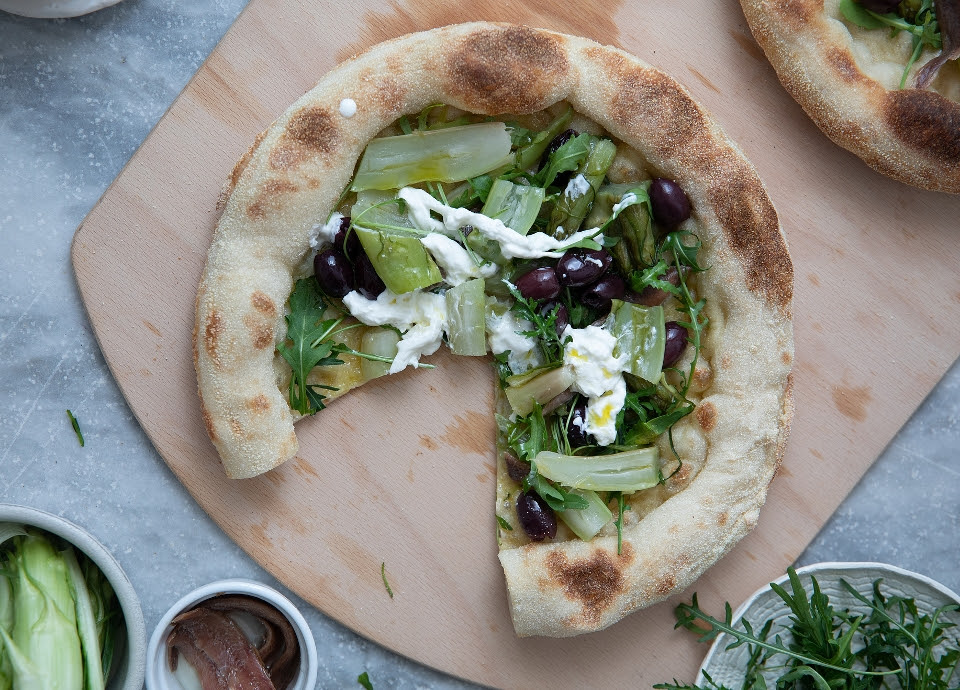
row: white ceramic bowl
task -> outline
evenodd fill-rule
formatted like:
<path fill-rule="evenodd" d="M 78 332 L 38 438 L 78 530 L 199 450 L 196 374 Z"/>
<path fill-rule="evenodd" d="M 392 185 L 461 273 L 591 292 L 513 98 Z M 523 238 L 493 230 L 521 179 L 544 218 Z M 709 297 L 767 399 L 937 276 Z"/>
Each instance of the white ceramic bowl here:
<path fill-rule="evenodd" d="M 183 690 L 167 664 L 166 640 L 172 630 L 171 622 L 177 615 L 203 601 L 224 594 L 243 594 L 259 598 L 269 603 L 286 616 L 296 632 L 301 653 L 299 672 L 289 690 L 314 690 L 318 671 L 318 660 L 315 642 L 309 626 L 303 616 L 287 598 L 275 590 L 261 583 L 243 579 L 228 579 L 214 582 L 203 586 L 187 594 L 174 604 L 160 620 L 151 637 L 147 649 L 146 690 Z"/>
<path fill-rule="evenodd" d="M 945 586 L 925 576 L 887 564 L 863 562 L 828 562 L 798 568 L 797 572 L 808 594 L 812 591 L 811 575 L 816 578 L 821 590 L 828 595 L 831 605 L 837 610 L 867 612 L 869 608 L 840 585 L 840 578 L 844 579 L 859 592 L 871 598 L 873 583 L 880 578 L 881 592 L 888 598 L 893 595 L 915 599 L 920 613 L 931 613 L 939 607 L 950 604 L 960 604 L 960 596 Z M 700 667 L 696 683 L 705 686 L 704 670 L 708 673 L 715 683 L 729 687 L 741 687 L 749 655 L 748 644 L 729 650 L 725 647 L 733 640 L 725 633 L 721 633 L 714 642 Z M 733 614 L 733 623 L 739 627 L 739 621 L 745 618 L 758 632 L 766 620 L 773 618 L 775 622 L 768 639 L 773 639 L 776 634 L 782 634 L 786 643 L 790 635 L 783 635 L 783 629 L 790 626 L 787 604 L 768 585 L 753 594 Z M 788 576 L 784 575 L 775 581 L 791 593 Z M 953 612 L 943 617 L 960 625 L 960 612 Z M 774 686 L 777 673 L 764 674 L 769 688 Z"/>
<path fill-rule="evenodd" d="M 66 18 L 79 16 L 93 12 L 118 3 L 122 0 L 0 0 L 0 10 L 23 16 L 34 18 Z"/>
<path fill-rule="evenodd" d="M 89 557 L 105 575 L 115 591 L 123 614 L 126 631 L 124 643 L 124 658 L 117 672 L 107 686 L 108 690 L 140 690 L 143 684 L 145 663 L 146 638 L 144 621 L 138 597 L 132 585 L 120 566 L 110 553 L 93 536 L 73 523 L 52 514 L 33 508 L 9 504 L 0 504 L 0 522 L 11 522 L 34 526 L 56 535 L 71 543 Z"/>

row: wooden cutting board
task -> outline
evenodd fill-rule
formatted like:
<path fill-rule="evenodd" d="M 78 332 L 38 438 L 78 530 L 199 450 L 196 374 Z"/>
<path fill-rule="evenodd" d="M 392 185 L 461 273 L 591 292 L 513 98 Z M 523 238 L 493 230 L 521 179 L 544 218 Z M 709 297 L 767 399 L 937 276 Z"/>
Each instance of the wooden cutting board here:
<path fill-rule="evenodd" d="M 824 138 L 782 89 L 750 34 L 735 0 L 684 0 L 668 3 L 502 1 L 457 3 L 358 0 L 352 3 L 253 0 L 77 231 L 72 252 L 77 280 L 102 350 L 132 409 L 162 457 L 203 508 L 248 553 L 297 594 L 358 633 L 415 660 L 469 680 L 500 686 L 588 687 L 618 683 L 638 688 L 674 678 L 691 680 L 705 650 L 684 633 L 673 632 L 672 601 L 636 614 L 606 631 L 573 639 L 516 639 L 509 620 L 495 543 L 492 375 L 486 362 L 437 355 L 437 370 L 406 373 L 375 382 L 298 426 L 302 449 L 297 459 L 255 480 L 227 481 L 200 420 L 191 352 L 194 295 L 213 227 L 220 185 L 253 138 L 334 64 L 376 42 L 415 30 L 475 19 L 512 21 L 574 33 L 622 47 L 683 81 L 755 163 L 780 213 L 796 267 L 796 414 L 790 446 L 756 530 L 695 585 L 703 603 L 719 612 L 724 599 L 736 603 L 786 569 L 960 352 L 960 244 L 956 240 L 960 198 L 912 189 L 881 177 Z M 396 596 L 388 597 L 381 579 L 382 562 Z"/>

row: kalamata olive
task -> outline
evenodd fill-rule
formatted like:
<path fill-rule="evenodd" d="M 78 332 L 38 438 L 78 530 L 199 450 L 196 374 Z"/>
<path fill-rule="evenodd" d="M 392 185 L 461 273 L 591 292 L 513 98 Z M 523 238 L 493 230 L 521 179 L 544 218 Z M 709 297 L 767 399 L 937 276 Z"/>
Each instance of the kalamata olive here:
<path fill-rule="evenodd" d="M 900 3 L 900 0 L 858 0 L 860 5 L 870 10 L 880 14 L 883 14 L 894 11 Z"/>
<path fill-rule="evenodd" d="M 357 232 L 349 232 L 351 220 L 349 216 L 345 216 L 341 221 L 340 227 L 334 239 L 333 247 L 344 252 L 351 261 L 355 261 L 358 254 L 362 253 L 362 247 Z"/>
<path fill-rule="evenodd" d="M 612 261 L 612 256 L 604 250 L 595 250 L 583 248 L 576 248 L 567 251 L 560 259 L 557 264 L 556 271 L 557 277 L 561 285 L 572 287 L 587 285 L 598 279 L 609 267 Z"/>
<path fill-rule="evenodd" d="M 652 286 L 646 286 L 634 299 L 628 300 L 646 306 L 657 306 L 663 303 L 670 294 L 665 291 Z M 658 279 L 668 282 L 675 286 L 679 286 L 679 273 L 676 267 L 670 267 L 665 273 L 658 276 Z"/>
<path fill-rule="evenodd" d="M 516 503 L 518 520 L 526 533 L 533 541 L 541 541 L 546 538 L 552 538 L 556 536 L 557 522 L 554 512 L 536 492 L 531 490 L 518 495 Z"/>
<path fill-rule="evenodd" d="M 353 289 L 354 279 L 354 272 L 353 268 L 342 251 L 335 248 L 330 248 L 318 253 L 314 260 L 314 268 L 316 279 L 321 289 L 327 294 L 334 297 L 342 297 Z"/>
<path fill-rule="evenodd" d="M 544 163 L 550 155 L 556 151 L 562 145 L 579 134 L 575 129 L 570 128 L 562 132 L 552 139 L 544 153 L 543 158 Z"/>
<path fill-rule="evenodd" d="M 689 199 L 681 187 L 674 181 L 664 178 L 657 178 L 652 181 L 649 192 L 654 219 L 667 230 L 671 230 L 690 217 L 691 209 Z"/>
<path fill-rule="evenodd" d="M 376 299 L 386 288 L 383 282 L 377 273 L 368 256 L 361 250 L 354 259 L 354 266 L 355 282 L 357 290 L 366 298 L 372 300 Z"/>
<path fill-rule="evenodd" d="M 517 482 L 521 482 L 530 472 L 531 466 L 529 462 L 521 461 L 513 452 L 507 451 L 503 454 L 508 474 L 510 478 Z"/>
<path fill-rule="evenodd" d="M 586 402 L 582 397 L 574 406 L 568 422 L 567 431 L 567 437 L 571 447 L 576 448 L 589 444 L 589 436 L 586 430 L 587 415 L 586 408 Z"/>
<path fill-rule="evenodd" d="M 688 334 L 686 330 L 675 321 L 670 321 L 665 324 L 665 343 L 663 367 L 665 368 L 673 365 L 680 357 L 684 351 L 688 340 Z"/>
<path fill-rule="evenodd" d="M 626 291 L 626 285 L 623 279 L 613 273 L 604 276 L 581 292 L 580 297 L 585 304 L 605 314 L 609 312 L 612 299 L 622 299 Z"/>
<path fill-rule="evenodd" d="M 556 315 L 555 326 L 558 336 L 561 336 L 563 332 L 569 324 L 569 313 L 567 308 L 562 302 L 555 300 L 543 302 L 538 311 L 543 317 L 547 318 L 556 310 Z"/>
<path fill-rule="evenodd" d="M 515 285 L 522 296 L 529 299 L 552 299 L 558 297 L 560 290 L 560 284 L 553 267 L 548 266 L 531 270 L 518 278 Z"/>

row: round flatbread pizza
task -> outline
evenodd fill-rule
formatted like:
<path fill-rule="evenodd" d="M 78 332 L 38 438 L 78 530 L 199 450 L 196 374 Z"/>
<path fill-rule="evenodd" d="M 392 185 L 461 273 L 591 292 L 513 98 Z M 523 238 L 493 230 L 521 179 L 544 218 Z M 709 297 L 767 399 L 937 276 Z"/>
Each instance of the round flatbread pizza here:
<path fill-rule="evenodd" d="M 794 0 L 740 0 L 752 32 L 788 92 L 832 141 L 856 154 L 877 171 L 899 181 L 927 189 L 960 194 L 960 60 L 960 3 L 954 0 Z"/>
<path fill-rule="evenodd" d="M 490 357 L 496 381 L 497 471 L 496 529 L 513 621 L 518 635 L 568 636 L 600 629 L 689 585 L 754 527 L 785 446 L 792 415 L 792 265 L 777 215 L 754 168 L 705 111 L 670 77 L 623 51 L 577 37 L 515 25 L 476 23 L 434 29 L 380 44 L 331 71 L 260 136 L 230 175 L 196 301 L 195 356 L 203 418 L 228 477 L 239 479 L 266 473 L 298 452 L 294 423 L 313 414 L 317 425 L 336 414 L 336 398 L 377 377 L 431 365 L 421 359 L 446 346 L 456 355 Z M 493 527 L 478 525 L 478 540 Z"/>

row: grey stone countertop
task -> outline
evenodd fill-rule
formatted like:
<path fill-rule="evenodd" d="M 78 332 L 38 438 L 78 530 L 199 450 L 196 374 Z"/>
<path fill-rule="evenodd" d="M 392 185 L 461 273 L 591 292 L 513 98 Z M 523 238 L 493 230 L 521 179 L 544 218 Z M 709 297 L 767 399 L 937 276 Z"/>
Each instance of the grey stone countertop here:
<path fill-rule="evenodd" d="M 91 530 L 117 558 L 139 592 L 149 635 L 163 613 L 181 595 L 202 584 L 227 577 L 248 577 L 284 589 L 231 541 L 200 509 L 163 463 L 132 416 L 99 351 L 78 294 L 68 255 L 75 229 L 243 8 L 244 0 L 197 0 L 175 3 L 158 0 L 128 0 L 103 11 L 73 20 L 29 20 L 0 12 L 0 372 L 0 501 L 36 507 L 65 517 Z M 960 439 L 960 368 L 955 364 L 800 558 L 798 565 L 830 560 L 865 560 L 886 562 L 923 573 L 960 592 L 960 465 L 956 460 Z M 377 687 L 468 687 L 461 682 L 393 654 L 360 637 L 293 596 L 313 628 L 320 659 L 319 687 L 355 687 L 358 674 L 366 670 Z M 87 445 L 81 449 L 64 413 L 70 408 L 81 422 Z"/>

